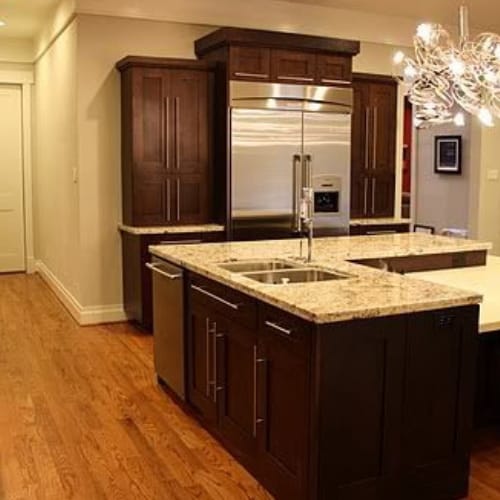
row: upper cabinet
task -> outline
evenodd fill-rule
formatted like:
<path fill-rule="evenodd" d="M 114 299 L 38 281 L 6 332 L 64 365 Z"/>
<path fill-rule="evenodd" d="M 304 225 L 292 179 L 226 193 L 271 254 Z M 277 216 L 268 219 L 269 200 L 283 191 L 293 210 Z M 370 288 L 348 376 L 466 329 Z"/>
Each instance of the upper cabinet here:
<path fill-rule="evenodd" d="M 213 69 L 208 63 L 181 60 L 129 57 L 117 64 L 122 74 L 122 172 L 123 194 L 123 223 L 131 225 L 162 225 L 206 222 L 210 220 L 209 190 L 211 186 L 212 124 Z"/>
<path fill-rule="evenodd" d="M 371 75 L 355 75 L 353 81 L 353 105 L 351 163 L 351 217 L 392 217 L 394 213 L 395 191 L 396 148 L 397 108 L 397 83 L 389 77 L 375 77 Z"/>
<path fill-rule="evenodd" d="M 300 84 L 329 85 L 350 84 L 352 77 L 352 57 L 359 53 L 359 42 L 312 36 L 234 28 L 222 28 L 196 41 L 195 48 L 197 56 L 203 59 L 214 60 L 225 64 L 228 80 L 266 81 L 270 82 Z"/>

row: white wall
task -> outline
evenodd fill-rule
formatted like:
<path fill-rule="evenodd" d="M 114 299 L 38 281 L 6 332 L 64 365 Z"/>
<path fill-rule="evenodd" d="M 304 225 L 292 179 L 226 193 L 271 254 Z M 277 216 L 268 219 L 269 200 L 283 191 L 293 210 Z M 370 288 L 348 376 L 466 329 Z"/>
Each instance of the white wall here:
<path fill-rule="evenodd" d="M 73 169 L 77 163 L 77 39 L 78 24 L 75 20 L 60 36 L 37 62 L 35 68 L 34 121 L 35 125 L 34 148 L 34 202 L 35 248 L 36 258 L 41 261 L 72 295 L 78 301 L 81 293 L 80 237 L 79 224 L 80 201 L 78 187 L 73 181 Z"/>
<path fill-rule="evenodd" d="M 416 173 L 416 195 L 414 201 L 416 205 L 416 223 L 434 226 L 438 232 L 444 228 L 457 228 L 470 230 L 469 217 L 469 194 L 472 187 L 471 168 L 471 137 L 470 118 L 468 118 L 466 126 L 461 128 L 448 124 L 419 130 L 416 135 L 417 158 Z M 461 135 L 463 150 L 462 175 L 458 176 L 434 173 L 434 149 L 435 137 L 440 135 Z"/>

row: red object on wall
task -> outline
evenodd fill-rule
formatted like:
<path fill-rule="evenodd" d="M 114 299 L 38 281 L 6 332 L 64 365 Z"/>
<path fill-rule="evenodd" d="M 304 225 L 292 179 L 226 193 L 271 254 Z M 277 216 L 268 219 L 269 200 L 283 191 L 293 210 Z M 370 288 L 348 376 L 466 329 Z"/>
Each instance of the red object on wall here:
<path fill-rule="evenodd" d="M 404 128 L 403 151 L 403 193 L 411 193 L 411 168 L 412 146 L 412 133 L 413 129 L 412 116 L 412 106 L 406 97 L 405 99 L 404 118 Z"/>

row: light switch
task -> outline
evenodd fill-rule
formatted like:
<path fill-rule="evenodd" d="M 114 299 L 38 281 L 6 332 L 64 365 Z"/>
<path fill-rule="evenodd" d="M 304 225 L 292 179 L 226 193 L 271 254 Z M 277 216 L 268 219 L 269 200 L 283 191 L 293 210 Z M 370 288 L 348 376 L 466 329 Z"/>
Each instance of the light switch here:
<path fill-rule="evenodd" d="M 497 170 L 488 170 L 487 173 L 487 179 L 490 180 L 495 181 L 499 179 L 499 171 Z"/>
<path fill-rule="evenodd" d="M 78 182 L 78 171 L 77 167 L 74 167 L 72 170 L 73 183 L 77 184 Z"/>

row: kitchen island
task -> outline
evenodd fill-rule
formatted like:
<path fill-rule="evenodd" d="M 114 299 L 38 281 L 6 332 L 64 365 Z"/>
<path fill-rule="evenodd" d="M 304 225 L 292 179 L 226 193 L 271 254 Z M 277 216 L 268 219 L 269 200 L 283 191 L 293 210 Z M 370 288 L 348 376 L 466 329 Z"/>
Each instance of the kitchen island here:
<path fill-rule="evenodd" d="M 467 495 L 473 408 L 478 311 L 481 295 L 415 279 L 370 267 L 378 262 L 414 270 L 421 258 L 423 270 L 438 265 L 454 267 L 484 262 L 489 244 L 418 234 L 401 234 L 370 237 L 316 239 L 312 264 L 299 262 L 300 242 L 296 240 L 150 247 L 151 253 L 185 270 L 185 353 L 186 403 L 213 435 L 279 499 L 386 500 L 458 499 Z M 285 268 L 283 284 L 270 284 L 267 276 L 242 272 L 246 265 L 253 267 L 258 263 Z M 315 273 L 300 271 L 307 266 L 315 268 Z M 295 283 L 296 279 L 321 281 Z"/>

